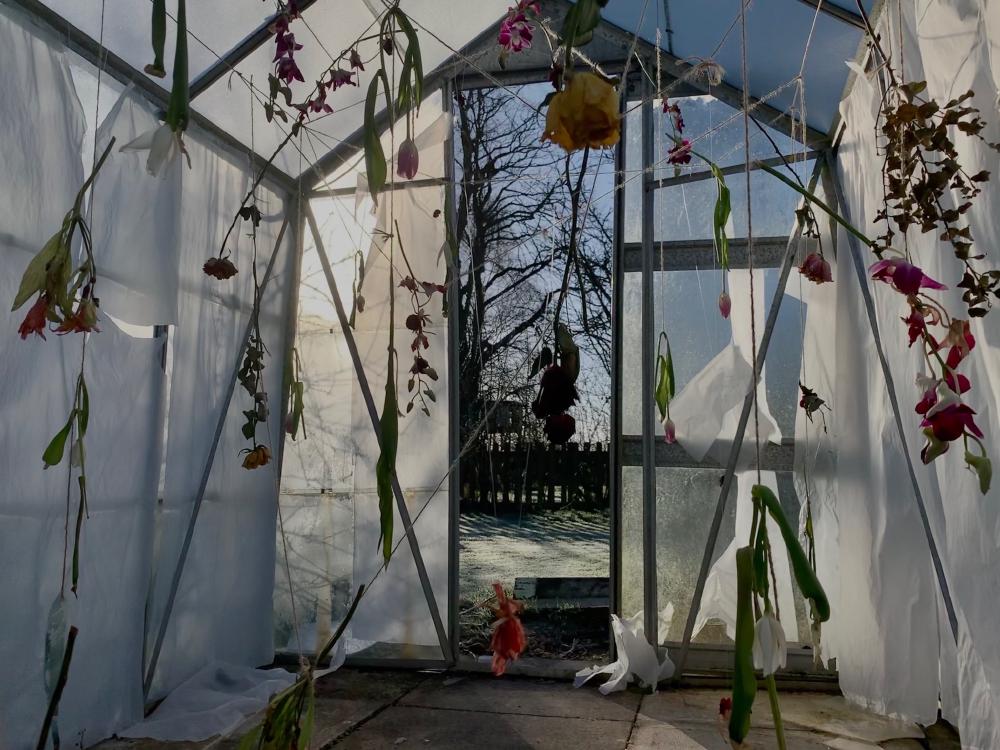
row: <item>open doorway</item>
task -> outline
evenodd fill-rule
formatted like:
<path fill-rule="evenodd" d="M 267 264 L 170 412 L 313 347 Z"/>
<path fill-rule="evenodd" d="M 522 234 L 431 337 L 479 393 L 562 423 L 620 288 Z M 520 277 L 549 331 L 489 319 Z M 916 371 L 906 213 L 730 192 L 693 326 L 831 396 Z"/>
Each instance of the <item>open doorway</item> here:
<path fill-rule="evenodd" d="M 459 89 L 453 98 L 456 228 L 459 245 L 458 339 L 453 364 L 458 381 L 460 466 L 459 571 L 460 654 L 479 658 L 489 653 L 494 581 L 526 604 L 523 622 L 528 634 L 527 657 L 598 660 L 607 657 L 611 554 L 611 428 L 613 191 L 615 160 L 613 148 L 567 156 L 562 149 L 540 141 L 545 118 L 538 111 L 551 85 L 532 84 L 508 88 Z M 545 350 L 554 346 L 557 316 L 579 350 L 579 374 L 575 383 L 577 399 L 566 412 L 571 418 L 571 434 L 556 434 L 549 422 L 532 407 L 547 366 Z M 579 188 L 578 217 L 580 232 L 576 253 L 569 252 L 571 192 Z"/>

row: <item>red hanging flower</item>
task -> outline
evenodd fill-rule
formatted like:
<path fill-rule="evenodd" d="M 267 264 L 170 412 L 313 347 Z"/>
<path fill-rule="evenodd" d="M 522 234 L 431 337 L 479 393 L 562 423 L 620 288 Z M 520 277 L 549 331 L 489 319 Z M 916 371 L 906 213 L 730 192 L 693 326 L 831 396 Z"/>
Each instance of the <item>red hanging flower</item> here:
<path fill-rule="evenodd" d="M 800 273 L 812 282 L 819 284 L 833 281 L 830 265 L 820 253 L 810 253 L 804 260 L 799 269 Z"/>
<path fill-rule="evenodd" d="M 532 410 L 535 416 L 540 419 L 558 415 L 572 407 L 578 399 L 578 393 L 573 382 L 572 376 L 561 365 L 550 365 L 542 375 L 539 392 L 532 404 Z"/>
<path fill-rule="evenodd" d="M 976 412 L 966 405 L 961 403 L 950 405 L 931 415 L 928 409 L 929 415 L 921 423 L 921 427 L 927 427 L 931 428 L 934 438 L 943 442 L 950 442 L 958 439 L 964 435 L 966 430 L 978 438 L 983 438 L 983 433 L 975 423 L 973 418 Z"/>
<path fill-rule="evenodd" d="M 67 333 L 86 332 L 99 332 L 97 325 L 97 307 L 92 298 L 84 298 L 73 313 L 65 318 L 55 330 L 57 334 L 62 335 Z"/>
<path fill-rule="evenodd" d="M 691 143 L 688 139 L 683 139 L 668 150 L 667 162 L 675 166 L 690 163 L 692 158 Z"/>
<path fill-rule="evenodd" d="M 45 340 L 45 335 L 46 323 L 49 307 L 48 295 L 42 293 L 38 298 L 34 304 L 29 310 L 24 320 L 20 326 L 18 332 L 22 340 L 26 340 L 29 335 L 34 334 Z"/>
<path fill-rule="evenodd" d="M 518 659 L 526 648 L 527 642 L 525 631 L 519 617 L 523 607 L 522 603 L 515 599 L 507 597 L 500 582 L 494 582 L 493 586 L 497 599 L 497 605 L 493 610 L 496 620 L 493 624 L 493 630 L 490 646 L 493 652 L 492 671 L 497 676 L 504 675 L 508 662 Z"/>
<path fill-rule="evenodd" d="M 546 435 L 550 442 L 554 444 L 565 444 L 575 433 L 575 420 L 573 416 L 567 413 L 562 413 L 548 416 L 545 421 L 544 430 Z"/>

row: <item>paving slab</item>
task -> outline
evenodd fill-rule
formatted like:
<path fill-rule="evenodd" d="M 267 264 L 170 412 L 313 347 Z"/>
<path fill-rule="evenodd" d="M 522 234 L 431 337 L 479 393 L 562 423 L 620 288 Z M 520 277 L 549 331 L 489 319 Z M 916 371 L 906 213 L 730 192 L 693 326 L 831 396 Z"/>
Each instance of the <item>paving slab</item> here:
<path fill-rule="evenodd" d="M 430 708 L 553 717 L 592 719 L 632 722 L 642 696 L 638 691 L 628 691 L 603 697 L 595 688 L 586 687 L 575 690 L 569 682 L 546 680 L 527 680 L 510 677 L 470 676 L 458 679 L 439 677 L 429 679 L 400 700 L 400 705 Z"/>
<path fill-rule="evenodd" d="M 381 709 L 391 704 L 427 679 L 426 675 L 410 671 L 399 671 L 343 669 L 320 678 L 316 683 L 316 696 L 313 747 L 323 747 L 357 724 L 365 720 Z"/>
<path fill-rule="evenodd" d="M 396 705 L 386 709 L 366 723 L 333 744 L 338 750 L 409 750 L 419 748 L 458 750 L 565 750 L 571 748 L 594 750 L 625 750 L 632 722 L 610 720 L 504 714 L 489 712 L 441 709 Z"/>
<path fill-rule="evenodd" d="M 628 750 L 661 750 L 666 747 L 672 750 L 718 750 L 723 747 L 728 748 L 729 744 L 720 732 L 719 728 L 705 723 L 691 724 L 671 724 L 649 719 L 639 718 L 628 746 Z M 826 737 L 810 732 L 786 729 L 787 750 L 830 750 Z M 755 750 L 776 750 L 778 746 L 773 731 L 763 727 L 754 727 L 748 736 L 747 743 Z"/>
<path fill-rule="evenodd" d="M 780 699 L 782 716 L 786 728 L 811 730 L 824 734 L 876 745 L 886 740 L 904 738 L 923 739 L 924 735 L 920 727 L 915 724 L 878 716 L 852 704 L 842 697 L 812 693 L 781 692 Z M 673 724 L 684 723 L 717 723 L 719 699 L 730 694 L 724 690 L 696 690 L 685 689 L 663 691 L 644 697 L 639 716 Z M 773 721 L 766 692 L 760 691 L 754 704 L 753 723 L 755 727 L 773 728 Z"/>

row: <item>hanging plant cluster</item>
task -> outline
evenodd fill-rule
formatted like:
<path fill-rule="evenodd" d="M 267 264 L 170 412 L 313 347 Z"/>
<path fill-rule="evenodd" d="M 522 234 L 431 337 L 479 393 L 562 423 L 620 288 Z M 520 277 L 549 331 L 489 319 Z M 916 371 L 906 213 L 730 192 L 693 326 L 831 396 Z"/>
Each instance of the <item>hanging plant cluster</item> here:
<path fill-rule="evenodd" d="M 421 403 L 421 409 L 426 416 L 431 416 L 427 401 L 436 402 L 436 395 L 427 381 L 438 381 L 437 371 L 423 355 L 430 346 L 428 335 L 434 334 L 426 329 L 432 320 L 426 311 L 435 293 L 443 294 L 447 291 L 444 285 L 425 281 L 418 282 L 411 276 L 406 276 L 398 285 L 411 293 L 411 303 L 413 311 L 405 319 L 405 327 L 415 335 L 410 347 L 414 360 L 409 372 L 407 391 L 411 394 L 404 413 L 409 414 L 413 409 L 418 398 Z"/>
<path fill-rule="evenodd" d="M 565 444 L 576 433 L 576 420 L 568 411 L 580 399 L 575 384 L 580 372 L 580 359 L 579 350 L 565 326 L 560 325 L 555 354 L 549 347 L 544 347 L 533 362 L 528 377 L 534 377 L 541 373 L 538 392 L 531 405 L 532 412 L 536 418 L 544 421 L 544 431 L 547 438 L 552 444 Z"/>

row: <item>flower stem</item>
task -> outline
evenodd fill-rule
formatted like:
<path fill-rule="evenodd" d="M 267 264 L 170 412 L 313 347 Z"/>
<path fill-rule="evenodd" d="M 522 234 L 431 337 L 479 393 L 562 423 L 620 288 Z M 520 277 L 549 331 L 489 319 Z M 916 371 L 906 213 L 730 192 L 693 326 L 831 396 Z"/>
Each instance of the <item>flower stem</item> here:
<path fill-rule="evenodd" d="M 772 713 L 777 742 L 779 750 L 786 750 L 786 743 L 783 726 L 775 679 L 773 674 L 766 678 L 766 683 L 770 705 Z"/>

